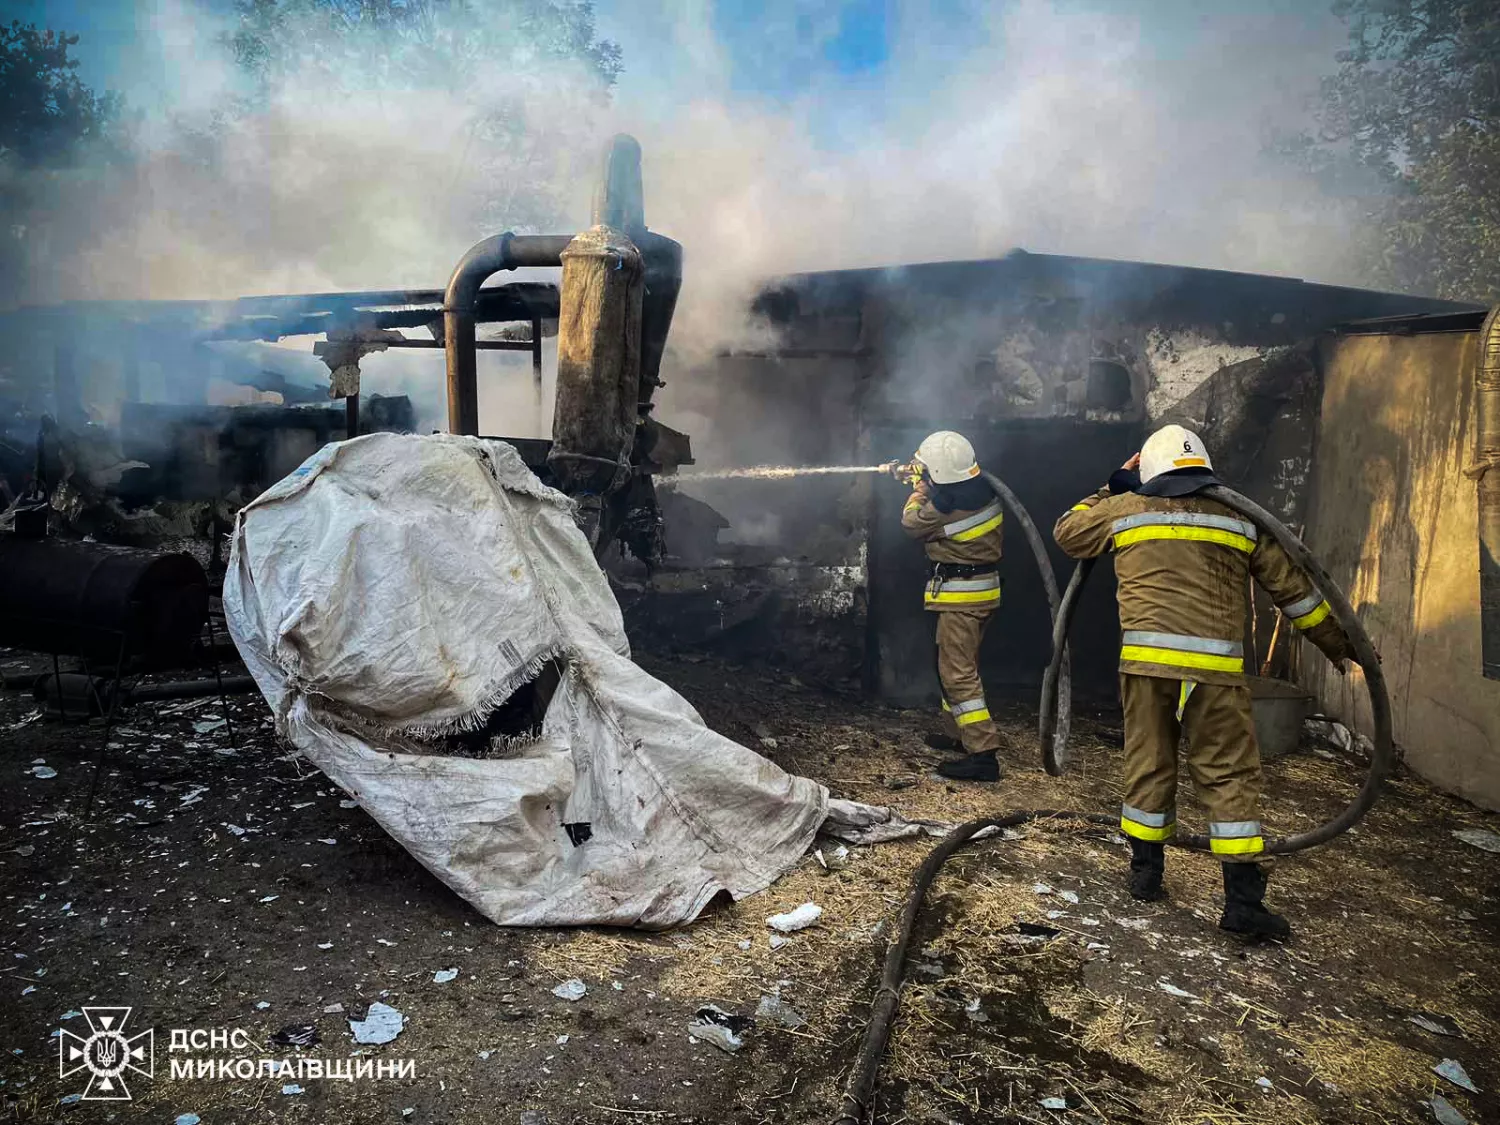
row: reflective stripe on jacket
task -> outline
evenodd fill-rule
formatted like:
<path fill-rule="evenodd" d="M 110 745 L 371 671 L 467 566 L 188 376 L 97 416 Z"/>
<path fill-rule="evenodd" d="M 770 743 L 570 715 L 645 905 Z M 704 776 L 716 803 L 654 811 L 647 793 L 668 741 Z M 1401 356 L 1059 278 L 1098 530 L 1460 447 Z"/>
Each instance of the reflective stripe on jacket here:
<path fill-rule="evenodd" d="M 1243 684 L 1247 578 L 1253 576 L 1288 617 L 1333 660 L 1352 657 L 1352 647 L 1318 591 L 1275 540 L 1223 504 L 1201 496 L 1149 497 L 1134 493 L 1111 495 L 1107 488 L 1077 504 L 1057 521 L 1053 536 L 1065 552 L 1075 558 L 1094 557 L 1114 550 L 1122 641 L 1120 669 L 1129 673 L 1223 685 Z"/>
<path fill-rule="evenodd" d="M 923 543 L 927 557 L 933 563 L 983 567 L 997 565 L 1002 555 L 1003 529 L 1003 510 L 998 498 L 980 508 L 942 512 L 926 497 L 914 492 L 903 507 L 902 525 L 907 534 Z M 966 574 L 963 578 L 935 579 L 928 582 L 924 595 L 924 606 L 932 611 L 991 609 L 1001 604 L 1000 575 L 995 571 Z"/>
<path fill-rule="evenodd" d="M 929 607 L 942 606 L 971 609 L 994 608 L 1000 604 L 1002 594 L 999 573 L 971 577 L 944 579 L 937 577 L 930 579 L 924 593 L 924 604 Z"/>

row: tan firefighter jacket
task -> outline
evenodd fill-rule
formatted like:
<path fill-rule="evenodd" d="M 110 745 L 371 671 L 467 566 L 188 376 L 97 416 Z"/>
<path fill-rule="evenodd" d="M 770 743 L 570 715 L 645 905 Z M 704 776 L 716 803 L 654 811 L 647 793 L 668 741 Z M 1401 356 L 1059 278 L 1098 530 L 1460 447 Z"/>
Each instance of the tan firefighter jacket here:
<path fill-rule="evenodd" d="M 924 595 L 924 607 L 933 611 L 995 609 L 1001 602 L 1001 583 L 997 567 L 1002 553 L 1003 508 L 998 496 L 983 508 L 942 512 L 920 492 L 913 492 L 903 508 L 902 525 L 909 536 L 923 542 L 932 570 Z"/>
<path fill-rule="evenodd" d="M 1122 637 L 1121 672 L 1212 684 L 1243 684 L 1246 579 L 1249 574 L 1270 594 L 1284 615 L 1333 661 L 1354 657 L 1352 646 L 1323 597 L 1275 540 L 1225 505 L 1201 496 L 1151 497 L 1132 493 L 1111 495 L 1107 487 L 1080 502 L 1056 522 L 1054 539 L 1071 558 L 1089 558 L 1114 550 Z"/>

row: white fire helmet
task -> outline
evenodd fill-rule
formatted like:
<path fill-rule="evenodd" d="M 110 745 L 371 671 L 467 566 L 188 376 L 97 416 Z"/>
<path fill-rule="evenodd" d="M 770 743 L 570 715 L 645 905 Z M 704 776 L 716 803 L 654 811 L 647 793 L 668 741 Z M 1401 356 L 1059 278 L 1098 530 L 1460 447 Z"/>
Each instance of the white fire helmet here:
<path fill-rule="evenodd" d="M 953 484 L 978 476 L 980 471 L 972 444 L 960 434 L 952 431 L 939 431 L 931 434 L 922 441 L 915 454 L 915 460 L 925 468 L 935 484 Z"/>
<path fill-rule="evenodd" d="M 1146 483 L 1163 474 L 1182 469 L 1195 469 L 1212 470 L 1211 460 L 1201 438 L 1195 433 L 1177 425 L 1168 425 L 1153 433 L 1147 440 L 1141 450 L 1139 470 L 1142 483 Z"/>

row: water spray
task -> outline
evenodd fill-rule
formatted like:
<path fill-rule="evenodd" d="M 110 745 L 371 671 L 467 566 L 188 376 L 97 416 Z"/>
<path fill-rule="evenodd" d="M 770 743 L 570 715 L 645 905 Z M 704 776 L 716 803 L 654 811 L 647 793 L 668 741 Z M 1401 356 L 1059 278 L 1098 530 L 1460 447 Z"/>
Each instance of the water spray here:
<path fill-rule="evenodd" d="M 867 466 L 764 466 L 690 472 L 680 472 L 659 481 L 661 485 L 682 482 L 703 480 L 746 479 L 778 480 L 810 475 L 880 473 L 890 472 L 890 465 L 871 465 Z"/>

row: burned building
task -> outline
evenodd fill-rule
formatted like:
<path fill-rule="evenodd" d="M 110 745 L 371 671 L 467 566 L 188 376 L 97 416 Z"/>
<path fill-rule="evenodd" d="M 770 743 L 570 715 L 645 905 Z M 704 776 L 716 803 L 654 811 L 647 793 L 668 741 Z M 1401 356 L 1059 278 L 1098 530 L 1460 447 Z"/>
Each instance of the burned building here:
<path fill-rule="evenodd" d="M 718 463 L 865 464 L 907 456 L 926 432 L 956 428 L 973 440 L 982 462 L 1009 483 L 1046 533 L 1058 514 L 1101 483 L 1158 423 L 1177 420 L 1205 433 L 1227 483 L 1259 498 L 1294 528 L 1306 521 L 1321 390 L 1320 353 L 1306 342 L 1342 323 L 1369 317 L 1454 310 L 1443 302 L 1307 283 L 1296 279 L 1016 252 L 1000 259 L 807 274 L 787 278 L 761 293 L 753 311 L 780 333 L 775 351 L 723 354 L 711 365 L 674 373 L 672 406 L 710 419 L 699 445 Z M 825 644 L 830 631 L 856 642 L 866 688 L 891 702 L 920 706 L 937 698 L 930 625 L 922 609 L 923 558 L 899 530 L 902 489 L 872 476 L 830 476 L 785 483 L 750 480 L 684 482 L 683 488 L 726 515 L 724 567 L 662 577 L 685 603 L 795 586 L 795 595 L 769 598 L 777 625 L 745 614 L 740 630 L 770 636 L 788 659 Z M 985 649 L 985 676 L 996 687 L 1029 691 L 1038 686 L 1049 648 L 1047 603 L 1018 529 L 1012 527 L 1007 547 L 1004 603 Z M 1112 584 L 1101 576 L 1085 594 L 1075 646 L 1075 686 L 1087 695 L 1112 695 L 1116 654 Z M 1055 552 L 1059 574 L 1070 565 Z"/>

